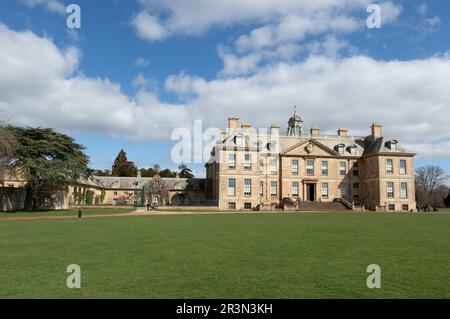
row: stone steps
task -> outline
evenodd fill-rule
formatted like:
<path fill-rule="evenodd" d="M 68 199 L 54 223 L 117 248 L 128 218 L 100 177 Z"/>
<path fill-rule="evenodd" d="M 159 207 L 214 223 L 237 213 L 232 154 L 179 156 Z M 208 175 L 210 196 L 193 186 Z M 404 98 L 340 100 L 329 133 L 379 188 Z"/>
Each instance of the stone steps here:
<path fill-rule="evenodd" d="M 340 202 L 301 202 L 298 204 L 299 210 L 300 211 L 346 211 L 350 210 L 349 208 Z"/>

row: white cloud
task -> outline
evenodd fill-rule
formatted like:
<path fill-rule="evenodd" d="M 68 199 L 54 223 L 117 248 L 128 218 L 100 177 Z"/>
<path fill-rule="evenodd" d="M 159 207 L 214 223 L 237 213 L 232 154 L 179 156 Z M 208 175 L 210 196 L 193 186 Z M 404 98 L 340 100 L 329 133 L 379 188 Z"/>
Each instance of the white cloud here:
<path fill-rule="evenodd" d="M 219 48 L 219 56 L 222 60 L 224 64 L 224 68 L 220 73 L 220 75 L 225 76 L 229 76 L 245 74 L 256 71 L 259 63 L 263 57 L 262 54 L 257 53 L 246 55 L 240 57 L 228 52 L 223 48 Z"/>
<path fill-rule="evenodd" d="M 339 33 L 344 33 L 354 31 L 363 24 L 352 17 L 344 16 L 334 16 L 329 13 L 318 13 L 320 14 L 309 16 L 304 16 L 296 14 L 292 14 L 284 17 L 279 23 L 253 30 L 247 35 L 243 35 L 238 38 L 236 42 L 236 48 L 240 51 L 258 50 L 264 48 L 270 48 L 278 45 L 282 43 L 294 42 L 303 40 L 308 35 L 315 35 L 328 32 Z"/>
<path fill-rule="evenodd" d="M 66 7 L 64 4 L 57 0 L 22 0 L 23 3 L 31 7 L 34 7 L 40 5 L 44 6 L 48 11 L 56 13 L 63 15 L 66 14 Z"/>
<path fill-rule="evenodd" d="M 177 105 L 163 102 L 155 94 L 141 89 L 136 96 L 128 96 L 123 93 L 119 85 L 106 79 L 89 78 L 80 74 L 78 67 L 80 54 L 76 48 L 61 50 L 48 38 L 41 38 L 30 32 L 16 32 L 0 25 L 0 88 L 0 111 L 15 124 L 51 127 L 70 132 L 84 131 L 126 136 L 132 139 L 168 139 L 172 130 L 177 127 L 190 127 L 194 119 L 204 119 L 204 127 L 225 127 L 228 115 L 238 115 L 256 127 L 266 127 L 273 123 L 285 126 L 295 104 L 304 118 L 306 131 L 310 126 L 320 126 L 323 132 L 334 133 L 338 127 L 347 126 L 351 134 L 368 135 L 371 122 L 383 122 L 385 135 L 396 138 L 414 151 L 432 156 L 450 156 L 448 145 L 450 133 L 448 106 L 450 99 L 450 59 L 445 55 L 410 61 L 378 61 L 369 57 L 357 56 L 336 59 L 333 54 L 326 56 L 312 56 L 301 62 L 286 62 L 274 61 L 264 67 L 259 67 L 250 75 L 239 75 L 209 80 L 183 73 L 168 77 L 165 84 L 166 89 L 180 95 L 184 103 Z"/>
<path fill-rule="evenodd" d="M 351 134 L 368 136 L 371 123 L 376 121 L 384 124 L 384 130 L 387 136 L 395 138 L 420 153 L 422 148 L 432 155 L 441 156 L 450 156 L 450 151 L 440 149 L 442 141 L 449 141 L 450 131 L 447 105 L 450 95 L 447 84 L 450 79 L 450 59 L 432 57 L 425 60 L 403 61 L 377 61 L 368 57 L 360 56 L 337 60 L 329 57 L 312 56 L 304 62 L 292 63 L 277 63 L 260 70 L 253 75 L 207 81 L 185 75 L 171 78 L 169 89 L 187 94 L 189 89 L 197 97 L 186 106 L 193 118 L 203 119 L 213 126 L 224 127 L 227 116 L 238 114 L 242 120 L 248 121 L 256 127 L 267 127 L 272 123 L 280 123 L 283 127 L 292 111 L 292 105 L 296 104 L 305 120 L 306 130 L 311 126 L 320 126 L 324 132 L 335 134 L 338 127 L 347 126 Z"/>
<path fill-rule="evenodd" d="M 422 15 L 423 15 L 427 14 L 428 8 L 426 3 L 424 2 L 420 4 L 417 8 L 417 12 Z"/>
<path fill-rule="evenodd" d="M 307 46 L 311 54 L 316 55 L 323 55 L 332 58 L 340 58 L 340 52 L 345 48 L 349 47 L 349 43 L 347 41 L 339 39 L 334 36 L 327 36 L 324 41 L 319 41 L 315 40 L 308 44 Z"/>
<path fill-rule="evenodd" d="M 149 59 L 141 57 L 140 57 L 134 62 L 134 66 L 141 67 L 145 67 L 149 66 L 151 61 Z"/>
<path fill-rule="evenodd" d="M 272 63 L 279 60 L 286 61 L 291 61 L 303 49 L 299 45 L 292 43 L 285 43 L 287 44 L 282 44 L 275 48 L 268 50 L 259 50 L 241 55 L 233 53 L 230 49 L 223 46 L 219 46 L 218 53 L 223 62 L 224 66 L 222 70 L 217 74 L 221 77 L 225 77 L 255 73 L 259 69 L 260 65 L 267 62 Z"/>
<path fill-rule="evenodd" d="M 391 1 L 387 1 L 380 4 L 381 10 L 381 17 L 382 23 L 383 25 L 392 23 L 393 22 L 399 17 L 402 11 L 403 10 L 401 6 L 395 4 Z"/>
<path fill-rule="evenodd" d="M 276 45 L 283 41 L 294 40 L 300 40 L 308 34 L 315 34 L 329 31 L 336 32 L 348 32 L 354 30 L 359 26 L 363 27 L 365 18 L 360 21 L 351 16 L 355 13 L 365 14 L 365 10 L 371 0 L 322 0 L 318 1 L 302 0 L 245 0 L 224 0 L 220 1 L 200 0 L 139 0 L 143 8 L 133 21 L 139 36 L 149 40 L 160 40 L 175 34 L 197 35 L 216 27 L 220 28 L 245 24 L 254 24 L 258 26 L 248 35 L 238 40 L 238 45 L 243 48 L 254 47 L 264 47 L 270 45 Z M 389 0 L 381 3 L 384 14 L 384 23 L 392 22 L 400 13 L 400 9 Z"/>
<path fill-rule="evenodd" d="M 145 78 L 145 76 L 141 73 L 140 73 L 133 79 L 132 84 L 135 87 L 144 87 L 148 86 L 151 82 L 149 79 Z"/>
<path fill-rule="evenodd" d="M 130 97 L 121 92 L 121 86 L 106 79 L 85 77 L 78 70 L 80 53 L 76 48 L 70 48 L 64 51 L 55 46 L 50 39 L 39 37 L 29 31 L 16 33 L 0 23 L 0 70 L 0 109 L 5 117 L 17 125 L 53 127 L 65 131 L 79 131 L 98 132 L 111 135 L 124 135 L 130 138 L 139 138 L 154 139 L 165 138 L 171 133 L 169 128 L 188 123 L 187 118 L 179 117 L 184 107 L 180 105 L 168 105 L 161 102 L 150 92 L 140 92 L 137 97 Z"/>
<path fill-rule="evenodd" d="M 135 27 L 137 31 L 139 36 L 145 39 L 152 40 L 161 40 L 168 36 L 168 31 L 158 20 L 158 18 L 153 15 L 151 15 L 146 11 L 144 10 L 135 17 L 132 22 Z"/>

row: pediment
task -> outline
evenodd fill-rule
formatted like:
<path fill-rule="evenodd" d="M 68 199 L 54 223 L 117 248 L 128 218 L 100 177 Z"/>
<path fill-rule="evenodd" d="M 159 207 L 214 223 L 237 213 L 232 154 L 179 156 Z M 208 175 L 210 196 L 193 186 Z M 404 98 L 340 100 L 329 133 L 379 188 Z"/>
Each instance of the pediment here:
<path fill-rule="evenodd" d="M 309 139 L 301 142 L 285 150 L 281 155 L 292 156 L 331 156 L 335 157 L 338 156 L 338 153 L 321 143 L 313 139 Z"/>

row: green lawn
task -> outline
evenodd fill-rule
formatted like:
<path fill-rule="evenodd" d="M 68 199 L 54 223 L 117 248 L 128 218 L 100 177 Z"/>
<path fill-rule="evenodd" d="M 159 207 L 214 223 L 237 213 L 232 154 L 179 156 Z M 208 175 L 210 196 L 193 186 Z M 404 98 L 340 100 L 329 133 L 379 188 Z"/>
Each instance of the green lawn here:
<path fill-rule="evenodd" d="M 19 217 L 40 217 L 63 216 L 78 216 L 78 210 L 59 210 L 57 211 L 50 211 L 28 212 L 0 212 L 0 219 L 6 217 L 10 218 Z M 129 209 L 83 209 L 82 211 L 83 215 L 98 215 L 113 214 L 117 214 L 131 212 L 135 210 L 133 207 Z"/>
<path fill-rule="evenodd" d="M 163 216 L 74 220 L 0 222 L 0 297 L 65 298 L 276 298 L 387 298 L 450 298 L 450 214 L 380 214 L 372 213 L 256 214 Z M 66 267 L 70 264 L 80 264 L 82 273 L 82 289 L 70 290 L 65 287 Z M 379 264 L 382 269 L 382 289 L 369 290 L 366 286 L 366 269 L 369 264 Z"/>

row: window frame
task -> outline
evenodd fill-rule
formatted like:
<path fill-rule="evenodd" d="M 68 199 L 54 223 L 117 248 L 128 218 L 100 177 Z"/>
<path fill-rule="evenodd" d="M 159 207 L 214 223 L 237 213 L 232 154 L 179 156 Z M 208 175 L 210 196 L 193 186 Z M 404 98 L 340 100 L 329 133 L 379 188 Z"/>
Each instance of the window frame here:
<path fill-rule="evenodd" d="M 299 174 L 299 160 L 291 160 L 291 174 L 294 176 L 298 176 Z M 296 163 L 296 165 L 293 164 Z"/>
<path fill-rule="evenodd" d="M 229 178 L 228 181 L 227 195 L 231 197 L 237 196 L 236 195 L 236 179 L 234 178 Z M 231 182 L 233 182 L 233 186 L 231 186 Z M 230 190 L 233 190 L 231 193 Z"/>
<path fill-rule="evenodd" d="M 391 181 L 388 181 L 386 185 L 386 188 L 387 198 L 391 199 L 395 198 L 395 183 Z M 392 185 L 392 189 L 390 192 L 390 185 Z"/>
<path fill-rule="evenodd" d="M 322 182 L 321 185 L 321 192 L 322 198 L 328 199 L 329 197 L 329 183 L 327 182 Z"/>
<path fill-rule="evenodd" d="M 309 176 L 315 176 L 315 160 L 311 159 L 309 159 L 305 161 L 306 169 L 306 175 Z M 312 166 L 309 165 L 312 163 Z M 313 168 L 310 168 L 311 167 Z"/>
<path fill-rule="evenodd" d="M 409 195 L 409 187 L 408 182 L 400 182 L 400 198 L 403 199 L 408 199 Z M 404 189 L 403 186 L 406 186 Z"/>
<path fill-rule="evenodd" d="M 251 196 L 252 194 L 252 180 L 250 179 L 244 179 L 243 190 L 243 195 L 246 196 Z M 247 182 L 250 182 L 248 185 Z"/>
<path fill-rule="evenodd" d="M 400 159 L 399 162 L 399 173 L 403 175 L 406 175 L 407 173 L 407 161 L 403 159 Z M 404 167 L 402 167 L 402 163 L 404 163 Z"/>
<path fill-rule="evenodd" d="M 329 174 L 329 162 L 326 160 L 322 160 L 321 163 L 321 172 L 322 176 L 328 176 Z M 325 166 L 323 165 L 326 164 Z"/>
<path fill-rule="evenodd" d="M 344 178 L 347 174 L 347 162 L 345 161 L 340 161 L 339 164 L 339 174 L 340 176 L 344 176 Z M 342 164 L 344 164 L 344 167 L 342 167 Z"/>
<path fill-rule="evenodd" d="M 273 175 L 277 175 L 278 173 L 278 160 L 276 159 L 271 159 L 270 164 L 270 174 Z"/>
<path fill-rule="evenodd" d="M 386 159 L 386 174 L 393 174 L 394 172 L 394 163 L 393 159 Z M 389 164 L 390 162 L 390 166 Z"/>
<path fill-rule="evenodd" d="M 228 156 L 228 162 L 227 160 L 228 165 L 228 169 L 231 170 L 236 170 L 237 163 L 236 165 L 237 159 L 237 154 L 233 153 L 229 153 Z M 233 159 L 231 162 L 231 157 L 233 157 Z"/>
<path fill-rule="evenodd" d="M 300 193 L 300 183 L 297 181 L 293 181 L 291 184 L 291 191 L 292 197 L 299 197 Z M 296 188 L 296 193 L 294 193 L 294 191 Z M 294 187 L 294 184 L 296 184 L 296 187 Z"/>
<path fill-rule="evenodd" d="M 270 193 L 271 197 L 277 197 L 278 195 L 278 182 L 276 181 L 271 181 L 270 184 Z M 274 191 L 275 189 L 275 193 Z"/>
<path fill-rule="evenodd" d="M 358 177 L 359 175 L 359 162 L 354 162 L 352 168 L 352 174 L 354 177 Z"/>
<path fill-rule="evenodd" d="M 244 154 L 244 162 L 243 167 L 245 171 L 251 171 L 252 169 L 252 155 L 250 154 Z M 247 158 L 248 156 L 248 160 Z"/>

